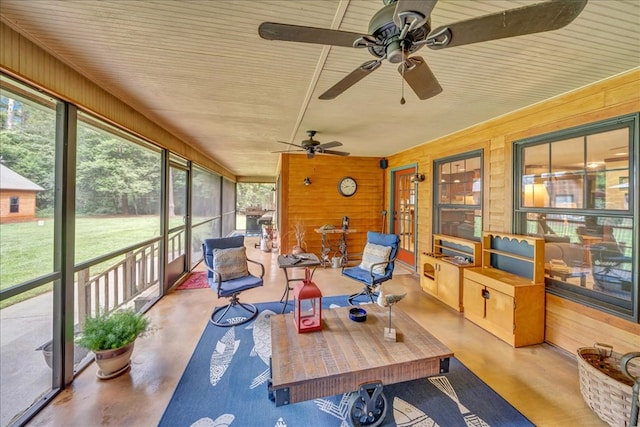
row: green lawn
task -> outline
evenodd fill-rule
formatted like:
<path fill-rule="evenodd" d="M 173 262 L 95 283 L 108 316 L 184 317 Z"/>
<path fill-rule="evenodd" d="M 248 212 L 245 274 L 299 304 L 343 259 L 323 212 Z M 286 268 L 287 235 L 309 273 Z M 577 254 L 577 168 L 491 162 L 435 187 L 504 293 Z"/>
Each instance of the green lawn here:
<path fill-rule="evenodd" d="M 40 221 L 20 223 L 0 224 L 0 289 L 4 289 L 53 271 L 54 251 L 54 223 L 52 219 L 45 219 Z M 139 242 L 159 236 L 160 230 L 158 217 L 148 216 L 139 217 L 103 217 L 79 218 L 76 222 L 76 264 Z"/>
<path fill-rule="evenodd" d="M 54 221 L 50 218 L 44 218 L 38 221 L 19 223 L 0 224 L 0 289 L 5 289 L 52 272 L 54 260 Z M 111 217 L 85 217 L 76 219 L 75 265 L 89 260 L 159 236 L 160 232 L 160 222 L 158 216 L 137 216 Z M 49 284 L 0 302 L 0 309 L 7 306 L 52 289 Z M 182 216 L 170 218 L 169 227 L 173 228 L 182 224 Z M 92 268 L 92 274 L 100 273 L 100 267 L 106 269 L 111 266 L 106 264 Z M 196 218 L 199 222 L 206 218 Z"/>

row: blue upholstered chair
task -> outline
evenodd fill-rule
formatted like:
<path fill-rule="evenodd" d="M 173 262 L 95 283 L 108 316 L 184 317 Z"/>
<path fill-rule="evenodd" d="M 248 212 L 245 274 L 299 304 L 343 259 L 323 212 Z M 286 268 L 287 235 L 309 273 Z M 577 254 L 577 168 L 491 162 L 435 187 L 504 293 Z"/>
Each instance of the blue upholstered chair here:
<path fill-rule="evenodd" d="M 376 288 L 382 283 L 391 279 L 393 272 L 398 251 L 399 241 L 399 236 L 394 234 L 387 234 L 370 231 L 367 234 L 367 241 L 364 250 L 361 254 L 349 254 L 349 261 L 354 259 L 362 261 L 357 266 L 347 267 L 343 265 L 342 270 L 342 275 L 355 280 L 363 284 L 363 290 L 348 297 L 348 303 L 352 305 L 362 302 L 358 297 L 364 297 L 373 303 L 377 297 Z"/>
<path fill-rule="evenodd" d="M 261 263 L 247 258 L 244 243 L 244 235 L 231 237 L 206 239 L 203 244 L 203 252 L 209 286 L 217 292 L 218 298 L 229 298 L 229 304 L 214 309 L 210 319 L 214 325 L 226 327 L 245 323 L 256 317 L 258 310 L 254 305 L 240 302 L 238 296 L 243 291 L 262 286 L 265 269 Z M 249 270 L 249 262 L 258 265 L 261 271 L 259 276 L 253 275 Z"/>

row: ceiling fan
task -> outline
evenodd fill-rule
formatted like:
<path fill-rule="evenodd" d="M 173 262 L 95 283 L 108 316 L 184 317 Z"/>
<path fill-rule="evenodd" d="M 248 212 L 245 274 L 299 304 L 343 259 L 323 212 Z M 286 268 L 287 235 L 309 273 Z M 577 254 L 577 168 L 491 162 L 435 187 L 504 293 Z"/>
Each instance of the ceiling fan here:
<path fill-rule="evenodd" d="M 328 154 L 344 156 L 347 156 L 351 153 L 328 149 L 344 145 L 340 142 L 334 141 L 320 144 L 322 143 L 312 138 L 316 135 L 316 130 L 308 130 L 307 134 L 310 138 L 302 141 L 300 145 L 281 141 L 277 141 L 277 142 L 300 148 L 297 150 L 291 150 L 275 151 L 274 153 L 297 151 L 306 151 L 309 159 L 313 158 L 316 153 Z"/>
<path fill-rule="evenodd" d="M 573 21 L 582 11 L 588 0 L 552 0 L 490 14 L 431 29 L 431 13 L 438 0 L 383 0 L 384 6 L 369 21 L 368 35 L 344 31 L 269 22 L 263 22 L 259 27 L 259 35 L 265 39 L 359 48 L 367 48 L 376 59 L 365 62 L 321 95 L 318 99 L 333 99 L 378 68 L 384 59 L 399 64 L 398 71 L 422 101 L 440 93 L 442 88 L 423 58 L 419 56 L 409 56 L 426 45 L 432 49 L 439 49 L 559 29 Z"/>

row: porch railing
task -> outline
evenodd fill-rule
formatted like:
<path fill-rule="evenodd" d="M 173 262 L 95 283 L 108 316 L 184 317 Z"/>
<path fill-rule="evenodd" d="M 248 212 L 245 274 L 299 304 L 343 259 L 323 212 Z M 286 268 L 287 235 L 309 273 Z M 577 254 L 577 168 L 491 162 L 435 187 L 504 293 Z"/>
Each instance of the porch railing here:
<path fill-rule="evenodd" d="M 161 243 L 160 239 L 154 239 L 132 247 L 100 257 L 78 265 L 76 269 L 77 297 L 77 322 L 81 330 L 85 318 L 100 313 L 108 313 L 124 307 L 134 307 L 139 312 L 138 300 L 145 303 L 159 295 L 160 285 L 160 270 L 161 260 L 159 256 Z M 170 237 L 167 247 L 172 248 L 180 247 L 181 243 L 174 242 L 183 238 L 183 233 L 176 233 Z M 112 262 L 116 263 L 104 269 L 104 265 Z M 92 270 L 102 270 L 96 274 L 92 274 Z"/>

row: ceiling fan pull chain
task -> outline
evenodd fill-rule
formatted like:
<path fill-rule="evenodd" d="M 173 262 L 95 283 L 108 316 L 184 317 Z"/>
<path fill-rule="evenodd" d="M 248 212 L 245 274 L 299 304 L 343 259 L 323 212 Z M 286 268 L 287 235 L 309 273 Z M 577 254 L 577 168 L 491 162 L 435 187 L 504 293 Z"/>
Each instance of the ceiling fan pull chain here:
<path fill-rule="evenodd" d="M 404 74 L 406 67 L 406 58 L 402 65 L 401 86 L 401 97 L 400 104 L 403 105 L 406 103 L 404 96 L 404 83 L 405 79 L 404 78 Z M 404 46 L 401 47 L 404 49 Z"/>

